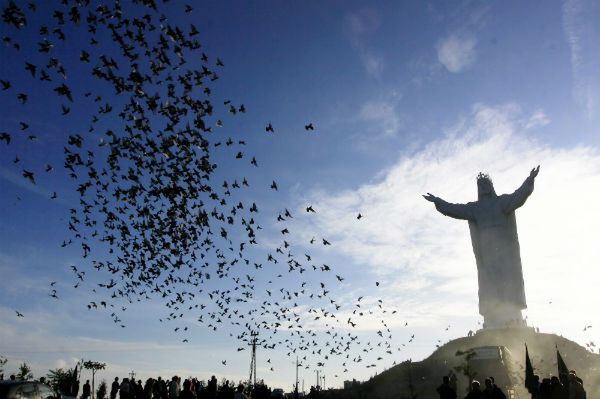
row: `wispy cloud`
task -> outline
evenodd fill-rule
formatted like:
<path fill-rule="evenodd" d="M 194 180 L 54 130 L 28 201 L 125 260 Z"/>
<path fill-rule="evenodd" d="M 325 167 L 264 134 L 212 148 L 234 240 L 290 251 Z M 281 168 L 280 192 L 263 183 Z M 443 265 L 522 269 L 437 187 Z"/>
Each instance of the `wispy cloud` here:
<path fill-rule="evenodd" d="M 359 10 L 351 13 L 346 14 L 346 20 L 352 32 L 357 35 L 373 32 L 379 28 L 381 20 L 379 15 L 375 9 L 371 8 L 363 8 Z"/>
<path fill-rule="evenodd" d="M 368 76 L 375 78 L 380 78 L 384 68 L 384 61 L 382 56 L 378 54 L 371 48 L 367 44 L 367 36 L 378 30 L 381 22 L 380 16 L 376 10 L 372 8 L 364 8 L 347 14 L 345 20 L 350 42 L 357 52 Z"/>
<path fill-rule="evenodd" d="M 456 73 L 461 72 L 470 67 L 474 62 L 476 58 L 476 53 L 475 49 L 477 41 L 474 36 L 463 34 L 450 34 L 450 35 L 442 39 L 437 43 L 436 48 L 438 60 L 446 67 L 449 72 Z"/>
<path fill-rule="evenodd" d="M 542 109 L 538 109 L 530 116 L 525 124 L 524 129 L 531 129 L 548 125 L 550 123 L 550 119 Z"/>
<path fill-rule="evenodd" d="M 396 135 L 400 129 L 401 125 L 400 119 L 396 111 L 396 101 L 392 100 L 371 100 L 364 103 L 361 108 L 359 114 L 359 118 L 369 126 L 376 136 L 390 137 Z"/>
<path fill-rule="evenodd" d="M 5 168 L 0 167 L 0 178 L 5 180 L 15 185 L 32 193 L 45 198 L 49 200 L 52 195 L 52 192 L 44 188 L 38 184 L 34 184 L 24 178 L 13 172 Z"/>
<path fill-rule="evenodd" d="M 348 260 L 352 270 L 369 268 L 372 274 L 386 283 L 380 292 L 387 303 L 395 303 L 403 315 L 410 315 L 419 320 L 443 320 L 477 315 L 477 277 L 467 224 L 441 215 L 420 196 L 429 191 L 452 202 L 467 202 L 476 199 L 475 175 L 480 171 L 491 173 L 498 193 L 511 192 L 519 186 L 534 166 L 542 164 L 534 193 L 517 215 L 530 320 L 548 330 L 566 333 L 577 339 L 579 327 L 600 303 L 600 295 L 582 300 L 576 292 L 595 292 L 592 281 L 600 280 L 600 272 L 595 266 L 599 252 L 593 242 L 600 225 L 600 214 L 591 211 L 600 200 L 600 151 L 590 147 L 553 148 L 528 138 L 523 132 L 535 125 L 546 123 L 548 118 L 539 109 L 527 118 L 516 103 L 493 107 L 476 104 L 468 117 L 448 129 L 445 137 L 399 159 L 396 164 L 375 180 L 351 190 L 334 193 L 323 191 L 308 193 L 300 201 L 311 203 L 319 212 L 318 217 L 305 217 L 296 228 L 309 235 L 320 234 L 334 242 L 330 256 Z M 572 327 L 556 319 L 547 307 L 551 297 L 555 309 L 577 308 L 577 312 L 568 311 Z M 540 276 L 566 274 L 562 279 L 545 279 Z M 569 264 L 569 273 L 564 273 L 564 266 Z M 357 220 L 359 211 L 363 218 Z"/>
<path fill-rule="evenodd" d="M 597 19 L 600 14 L 600 6 L 596 1 L 576 0 L 568 0 L 563 4 L 562 13 L 563 28 L 571 51 L 571 64 L 573 76 L 573 95 L 576 101 L 584 108 L 586 116 L 590 119 L 594 119 L 600 104 L 600 79 L 598 72 L 600 65 L 597 55 L 600 50 L 600 44 L 598 38 L 600 34 Z"/>
<path fill-rule="evenodd" d="M 384 62 L 382 57 L 367 49 L 362 46 L 358 46 L 358 48 L 361 60 L 368 75 L 376 78 L 380 78 L 384 68 Z"/>

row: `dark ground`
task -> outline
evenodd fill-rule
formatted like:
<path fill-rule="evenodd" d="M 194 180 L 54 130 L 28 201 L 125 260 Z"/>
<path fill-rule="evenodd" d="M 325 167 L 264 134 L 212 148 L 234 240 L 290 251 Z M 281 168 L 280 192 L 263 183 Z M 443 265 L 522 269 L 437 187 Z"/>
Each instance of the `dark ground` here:
<path fill-rule="evenodd" d="M 437 399 L 436 387 L 441 383 L 442 377 L 455 367 L 464 362 L 464 357 L 456 355 L 457 351 L 465 351 L 471 348 L 489 346 L 505 346 L 509 351 L 506 370 L 515 386 L 516 398 L 530 398 L 524 387 L 525 344 L 527 344 L 535 373 L 542 378 L 558 374 L 556 363 L 556 346 L 569 369 L 574 369 L 583 380 L 589 399 L 600 397 L 600 355 L 592 353 L 576 343 L 555 334 L 536 333 L 531 327 L 488 330 L 481 330 L 471 337 L 465 337 L 453 340 L 442 346 L 421 362 L 404 362 L 378 375 L 361 385 L 359 391 L 350 397 L 377 399 L 397 399 L 411 397 L 410 383 L 412 382 L 412 396 L 419 399 Z M 457 398 L 464 398 L 468 384 L 466 377 L 458 373 Z M 491 373 L 498 380 L 500 371 L 478 370 L 476 366 L 477 377 L 483 386 L 483 379 Z"/>

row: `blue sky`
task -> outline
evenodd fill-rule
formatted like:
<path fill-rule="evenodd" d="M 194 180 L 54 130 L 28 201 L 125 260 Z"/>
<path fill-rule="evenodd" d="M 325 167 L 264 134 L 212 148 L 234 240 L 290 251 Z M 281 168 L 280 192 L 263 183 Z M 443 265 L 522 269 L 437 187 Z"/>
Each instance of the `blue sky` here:
<path fill-rule="evenodd" d="M 522 252 L 529 323 L 546 332 L 559 333 L 583 345 L 600 341 L 600 320 L 593 316 L 600 303 L 594 283 L 599 281 L 597 236 L 600 216 L 594 209 L 600 198 L 600 26 L 600 6 L 591 0 L 557 2 L 376 2 L 197 2 L 190 16 L 171 9 L 173 20 L 197 25 L 205 52 L 225 62 L 213 87 L 215 104 L 227 98 L 246 106 L 248 113 L 229 119 L 225 108 L 220 110 L 225 126 L 217 134 L 248 140 L 247 153 L 255 153 L 261 167 L 250 170 L 224 158 L 223 176 L 247 176 L 252 183 L 249 193 L 264 210 L 263 215 L 275 215 L 288 207 L 295 217 L 290 226 L 295 253 L 310 252 L 346 278 L 343 283 L 331 286 L 332 294 L 345 306 L 339 317 L 343 319 L 359 295 L 376 311 L 378 298 L 394 313 L 381 315 L 392 331 L 393 356 L 376 346 L 364 358 L 384 357 L 375 368 L 365 368 L 370 362 L 348 364 L 348 373 L 337 359 L 326 363 L 327 385 L 340 385 L 344 379 L 364 379 L 404 359 L 423 359 L 440 344 L 478 327 L 476 272 L 466 224 L 442 217 L 420 195 L 428 191 L 456 203 L 475 199 L 475 175 L 480 171 L 490 172 L 498 192 L 512 192 L 535 165 L 542 164 L 534 193 L 517 215 Z M 74 289 L 69 264 L 85 265 L 77 249 L 59 247 L 65 235 L 68 209 L 77 198 L 60 167 L 65 136 L 88 125 L 77 117 L 77 103 L 67 124 L 48 110 L 57 105 L 50 96 L 33 96 L 25 108 L 15 101 L 15 91 L 0 92 L 2 130 L 12 130 L 31 113 L 38 116 L 29 129 L 39 137 L 36 142 L 17 141 L 2 148 L 0 167 L 0 271 L 4 277 L 0 298 L 0 354 L 9 358 L 9 371 L 24 359 L 33 365 L 36 376 L 55 366 L 71 366 L 80 358 L 104 361 L 109 367 L 101 376 L 108 379 L 134 369 L 142 379 L 156 374 L 247 379 L 249 351 L 237 352 L 238 342 L 224 332 L 214 333 L 190 320 L 190 343 L 181 343 L 182 336 L 158 321 L 166 308 L 159 302 L 133 304 L 123 315 L 127 328 L 117 327 L 106 313 L 87 311 L 91 292 Z M 280 349 L 258 352 L 258 375 L 271 385 L 292 388 L 295 357 Z M 21 61 L 8 46 L 2 46 L 0 76 L 32 91 Z M 56 171 L 41 178 L 35 187 L 23 178 L 13 159 L 17 152 L 23 165 L 54 164 Z M 254 255 L 259 259 L 279 242 L 277 221 L 265 216 L 261 246 Z M 381 327 L 379 318 L 365 318 L 358 327 L 361 340 L 368 343 Z M 308 243 L 312 236 L 329 238 L 333 246 L 316 249 Z M 307 317 L 314 301 L 298 299 L 297 311 Z M 57 281 L 60 301 L 48 297 L 50 281 Z M 313 368 L 300 372 L 307 386 L 315 379 Z M 82 91 L 87 83 L 84 76 L 69 76 Z M 65 58 L 79 55 L 75 47 L 59 50 Z M 292 275 L 279 281 L 283 288 L 297 285 Z M 313 326 L 325 341 L 327 328 L 315 322 Z M 18 57 L 36 57 L 35 52 L 25 47 Z M 263 128 L 271 121 L 276 133 L 268 136 Z M 310 274 L 308 284 L 318 285 L 319 274 Z M 280 188 L 277 192 L 267 189 L 274 178 Z M 303 211 L 310 203 L 317 211 L 316 216 Z M 59 192 L 59 200 L 48 200 L 53 191 Z M 311 121 L 316 131 L 303 130 Z M 17 319 L 15 309 L 26 315 Z"/>

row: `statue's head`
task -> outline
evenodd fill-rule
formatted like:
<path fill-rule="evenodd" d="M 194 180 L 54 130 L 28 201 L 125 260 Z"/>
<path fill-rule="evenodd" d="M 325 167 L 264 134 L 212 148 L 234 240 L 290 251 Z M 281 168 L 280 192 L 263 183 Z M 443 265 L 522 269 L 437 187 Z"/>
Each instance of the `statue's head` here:
<path fill-rule="evenodd" d="M 490 179 L 489 175 L 483 173 L 479 173 L 477 177 L 478 194 L 478 198 L 481 198 L 485 196 L 496 196 L 492 180 Z"/>

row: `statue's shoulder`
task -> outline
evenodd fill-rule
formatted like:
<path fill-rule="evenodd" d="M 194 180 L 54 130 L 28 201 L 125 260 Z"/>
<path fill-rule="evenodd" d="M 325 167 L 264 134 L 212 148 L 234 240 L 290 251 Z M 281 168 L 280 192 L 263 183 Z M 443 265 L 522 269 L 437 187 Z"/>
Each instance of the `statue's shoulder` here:
<path fill-rule="evenodd" d="M 502 194 L 497 197 L 499 202 L 502 204 L 506 204 L 509 203 L 512 199 L 513 198 L 511 194 L 505 193 L 506 194 Z"/>

